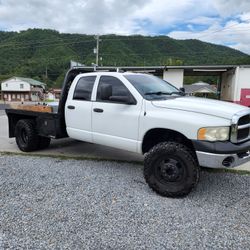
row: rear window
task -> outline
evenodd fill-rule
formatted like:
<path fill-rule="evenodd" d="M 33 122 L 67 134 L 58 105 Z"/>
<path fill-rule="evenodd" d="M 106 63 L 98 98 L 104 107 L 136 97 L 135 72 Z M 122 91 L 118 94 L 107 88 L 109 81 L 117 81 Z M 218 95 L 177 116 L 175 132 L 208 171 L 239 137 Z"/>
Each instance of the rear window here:
<path fill-rule="evenodd" d="M 95 82 L 96 76 L 87 76 L 80 78 L 76 85 L 73 97 L 74 100 L 82 100 L 89 101 L 91 100 L 91 96 L 93 88 Z"/>

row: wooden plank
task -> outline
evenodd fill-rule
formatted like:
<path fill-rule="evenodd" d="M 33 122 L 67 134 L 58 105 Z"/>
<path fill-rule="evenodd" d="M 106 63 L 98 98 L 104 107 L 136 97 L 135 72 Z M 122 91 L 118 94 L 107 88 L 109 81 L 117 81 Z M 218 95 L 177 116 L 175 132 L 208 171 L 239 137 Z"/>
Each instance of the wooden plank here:
<path fill-rule="evenodd" d="M 44 105 L 18 105 L 14 107 L 12 107 L 16 109 L 29 111 L 40 112 L 52 113 L 52 107 Z"/>

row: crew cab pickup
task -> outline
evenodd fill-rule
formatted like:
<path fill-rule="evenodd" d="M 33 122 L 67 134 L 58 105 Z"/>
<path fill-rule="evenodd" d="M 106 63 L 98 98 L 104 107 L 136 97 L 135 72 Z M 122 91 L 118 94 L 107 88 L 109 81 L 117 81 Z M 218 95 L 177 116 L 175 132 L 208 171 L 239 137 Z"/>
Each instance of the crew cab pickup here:
<path fill-rule="evenodd" d="M 187 195 L 196 185 L 199 179 L 199 173 L 200 167 L 217 168 L 233 168 L 250 160 L 250 109 L 236 104 L 202 98 L 188 97 L 177 88 L 157 77 L 147 74 L 138 73 L 102 72 L 86 72 L 81 68 L 73 68 L 66 75 L 63 86 L 62 93 L 57 111 L 51 112 L 40 112 L 16 109 L 6 109 L 9 125 L 9 137 L 16 137 L 16 143 L 21 150 L 26 152 L 44 148 L 49 146 L 51 138 L 57 139 L 65 137 L 70 137 L 82 141 L 104 145 L 144 155 L 144 175 L 146 181 L 152 189 L 162 196 L 179 197 Z"/>

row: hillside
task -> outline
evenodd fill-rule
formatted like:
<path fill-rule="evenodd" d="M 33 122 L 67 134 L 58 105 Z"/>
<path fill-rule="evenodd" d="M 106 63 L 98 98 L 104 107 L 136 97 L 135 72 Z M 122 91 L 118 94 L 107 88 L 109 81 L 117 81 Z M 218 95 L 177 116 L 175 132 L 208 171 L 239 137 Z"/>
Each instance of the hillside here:
<path fill-rule="evenodd" d="M 51 30 L 29 29 L 30 30 L 19 32 L 0 32 L 0 80 L 5 79 L 13 75 L 29 77 L 47 82 L 50 85 L 60 86 L 64 75 L 69 66 L 69 61 L 74 60 L 89 65 L 95 61 L 95 56 L 92 49 L 96 46 L 96 41 L 92 35 L 69 34 L 60 34 L 59 32 Z M 206 64 L 250 64 L 250 56 L 228 47 L 211 44 L 195 40 L 177 40 L 164 36 L 147 37 L 138 35 L 130 36 L 104 35 L 100 44 L 100 56 L 103 60 L 99 63 L 105 66 L 117 65 L 115 66 L 124 66 L 133 65 L 137 66 L 150 65 L 183 65 Z M 46 69 L 48 78 L 46 78 Z"/>

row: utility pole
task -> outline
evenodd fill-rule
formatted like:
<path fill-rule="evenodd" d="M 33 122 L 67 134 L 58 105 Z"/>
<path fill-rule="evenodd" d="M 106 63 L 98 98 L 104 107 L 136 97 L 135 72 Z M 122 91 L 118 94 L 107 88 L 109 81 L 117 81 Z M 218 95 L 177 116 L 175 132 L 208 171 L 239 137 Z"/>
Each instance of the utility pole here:
<path fill-rule="evenodd" d="M 96 49 L 95 47 L 94 52 L 96 55 L 96 66 L 98 66 L 99 62 L 99 44 L 101 40 L 100 41 L 100 36 L 98 35 L 95 37 L 96 41 Z"/>
<path fill-rule="evenodd" d="M 47 86 L 48 78 L 48 69 L 46 64 L 45 73 L 45 83 Z"/>
<path fill-rule="evenodd" d="M 98 67 L 99 59 L 99 35 L 97 35 L 96 40 L 97 41 L 96 46 L 96 51 L 97 49 L 96 54 L 96 64 Z"/>

